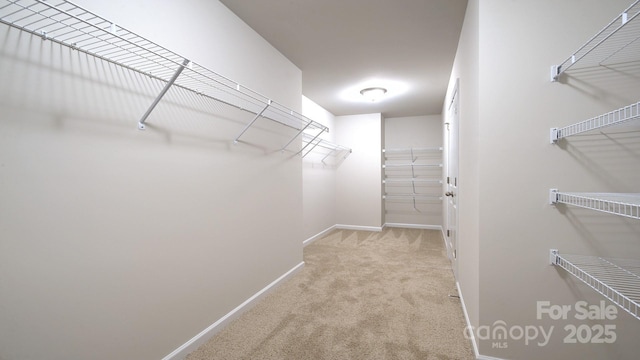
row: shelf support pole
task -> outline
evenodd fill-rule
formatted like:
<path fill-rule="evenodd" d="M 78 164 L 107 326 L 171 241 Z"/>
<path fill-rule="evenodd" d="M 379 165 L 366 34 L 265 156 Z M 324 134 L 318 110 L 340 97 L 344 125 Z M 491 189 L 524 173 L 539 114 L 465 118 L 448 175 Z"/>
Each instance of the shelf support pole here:
<path fill-rule="evenodd" d="M 318 142 L 313 145 L 304 155 L 302 155 L 303 158 L 307 156 L 315 147 L 319 145 L 322 140 L 318 140 Z"/>
<path fill-rule="evenodd" d="M 183 63 L 180 66 L 176 71 L 172 77 L 167 83 L 160 93 L 156 98 L 140 120 L 137 127 L 141 130 L 145 130 L 145 123 L 148 117 L 160 101 L 177 79 L 180 74 L 189 63 L 190 62 L 188 59 L 184 59 Z"/>
<path fill-rule="evenodd" d="M 268 101 L 264 108 L 258 113 L 256 115 L 244 128 L 240 133 L 234 140 L 234 144 L 237 144 L 240 138 L 255 122 L 267 109 L 271 104 L 272 102 L 273 101 L 269 100 Z"/>
<path fill-rule="evenodd" d="M 288 143 L 281 148 L 281 150 L 283 153 L 285 149 L 299 136 L 310 126 L 312 122 L 309 122 L 292 138 L 291 139 Z"/>
<path fill-rule="evenodd" d="M 323 131 L 320 131 L 316 136 L 303 147 L 302 148 L 297 154 L 298 155 L 300 154 L 310 145 L 321 135 Z M 317 146 L 317 144 L 313 146 L 313 147 Z M 306 154 L 305 155 L 306 157 Z"/>
<path fill-rule="evenodd" d="M 329 153 L 325 155 L 321 161 L 322 162 L 324 163 L 325 160 L 335 152 L 338 150 L 335 149 L 331 149 L 331 151 Z"/>

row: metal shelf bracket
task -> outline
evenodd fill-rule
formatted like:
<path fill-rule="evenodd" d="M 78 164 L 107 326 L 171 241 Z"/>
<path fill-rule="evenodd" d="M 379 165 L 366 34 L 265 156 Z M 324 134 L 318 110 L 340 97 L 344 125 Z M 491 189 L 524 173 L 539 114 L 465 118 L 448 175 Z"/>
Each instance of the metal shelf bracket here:
<path fill-rule="evenodd" d="M 147 110 L 140 120 L 138 124 L 138 130 L 145 130 L 145 123 L 148 117 L 163 97 L 167 93 L 170 88 L 175 82 L 184 69 L 190 62 L 188 59 L 184 59 L 183 63 L 181 64 L 172 77 L 167 83 L 159 94 Z"/>
<path fill-rule="evenodd" d="M 550 249 L 549 257 L 549 261 L 550 265 L 555 265 L 557 264 L 558 254 L 559 254 L 558 249 Z"/>
<path fill-rule="evenodd" d="M 312 144 L 322 133 L 322 131 L 316 135 L 303 147 L 302 148 L 297 154 L 298 155 L 302 154 L 304 150 Z M 306 156 L 309 152 L 319 144 L 319 142 L 315 144 L 314 144 L 312 148 L 303 155 L 302 157 Z"/>
<path fill-rule="evenodd" d="M 554 205 L 557 203 L 558 199 L 558 189 L 550 189 L 549 192 L 549 203 L 550 205 Z"/>
<path fill-rule="evenodd" d="M 300 130 L 299 131 L 295 136 L 291 138 L 289 142 L 281 148 L 281 152 L 284 152 L 286 148 L 308 128 L 312 123 L 313 122 L 309 122 Z"/>
<path fill-rule="evenodd" d="M 552 144 L 556 143 L 559 139 L 559 133 L 558 128 L 550 128 L 550 143 Z"/>
<path fill-rule="evenodd" d="M 560 71 L 561 67 L 558 65 L 553 65 L 551 66 L 550 77 L 550 81 L 553 82 L 557 82 L 558 80 L 558 76 L 560 75 Z"/>
<path fill-rule="evenodd" d="M 234 140 L 234 144 L 237 144 L 240 138 L 255 122 L 267 109 L 271 104 L 273 102 L 269 99 L 267 103 L 261 111 L 257 113 L 253 119 L 248 123 Z"/>

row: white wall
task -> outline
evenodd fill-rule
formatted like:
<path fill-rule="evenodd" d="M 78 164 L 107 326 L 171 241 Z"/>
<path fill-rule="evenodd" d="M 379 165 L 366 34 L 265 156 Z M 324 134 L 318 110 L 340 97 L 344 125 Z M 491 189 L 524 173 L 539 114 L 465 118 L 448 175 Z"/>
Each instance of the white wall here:
<path fill-rule="evenodd" d="M 348 153 L 329 154 L 327 149 L 317 147 L 303 158 L 303 206 L 304 228 L 304 239 L 310 239 L 335 225 L 336 221 L 336 171 Z M 334 124 L 335 116 L 309 99 L 302 96 L 302 114 L 330 128 L 330 132 L 322 133 L 321 138 L 335 143 L 335 137 Z"/>
<path fill-rule="evenodd" d="M 433 148 L 443 147 L 442 133 L 442 115 L 437 115 L 394 118 L 385 118 L 385 134 L 384 149 Z M 387 198 L 385 202 L 385 224 L 391 224 L 420 225 L 438 228 L 442 226 L 442 202 L 438 200 L 417 199 L 416 210 L 412 199 L 397 199 Z M 442 152 L 437 151 L 423 152 L 415 152 L 416 164 L 442 164 Z M 385 186 L 387 194 L 405 194 L 414 192 L 411 182 L 387 182 Z M 435 183 L 426 183 L 416 182 L 416 192 L 436 196 L 442 196 L 442 185 Z M 421 178 L 441 180 L 442 176 L 442 168 L 426 168 L 416 167 L 413 174 Z M 393 153 L 388 153 L 386 162 L 390 164 L 411 163 L 411 152 Z M 407 168 L 387 168 L 386 173 L 392 176 L 411 178 L 413 173 Z"/>
<path fill-rule="evenodd" d="M 338 116 L 335 120 L 336 142 L 344 146 L 352 148 L 353 152 L 348 158 L 337 170 L 337 200 L 337 224 L 372 230 L 380 230 L 383 224 L 382 185 L 382 158 L 383 122 L 382 115 L 378 113 L 348 116 Z"/>
<path fill-rule="evenodd" d="M 262 119 L 235 146 L 232 140 L 253 115 L 217 104 L 174 88 L 151 115 L 146 132 L 137 130 L 137 121 L 164 84 L 1 25 L 0 40 L 0 210 L 0 359 L 161 359 L 302 261 L 302 171 L 300 158 L 292 152 L 280 153 L 279 148 L 289 140 L 292 130 Z M 300 111 L 301 72 L 217 1 L 191 1 L 187 2 L 77 0 L 77 3 L 219 72 Z"/>
<path fill-rule="evenodd" d="M 459 81 L 458 97 L 460 102 L 459 117 L 458 161 L 459 165 L 458 197 L 457 201 L 458 209 L 458 234 L 457 238 L 458 246 L 457 257 L 458 261 L 457 278 L 466 307 L 471 326 L 479 326 L 480 311 L 479 298 L 479 249 L 480 245 L 479 232 L 479 200 L 480 192 L 478 179 L 479 175 L 478 142 L 479 125 L 478 120 L 479 105 L 478 101 L 479 81 L 478 54 L 479 48 L 478 23 L 479 9 L 478 1 L 470 0 L 468 4 L 452 72 L 442 113 L 446 115 L 457 81 Z M 444 163 L 446 164 L 448 160 L 445 146 Z M 442 119 L 447 122 L 446 116 Z M 448 224 L 444 224 L 445 230 Z"/>
<path fill-rule="evenodd" d="M 460 281 L 466 302 L 468 294 L 478 294 L 477 326 L 494 326 L 503 322 L 508 329 L 518 326 L 543 326 L 546 330 L 555 327 L 548 343 L 539 347 L 538 340 L 530 342 L 509 338 L 506 346 L 496 346 L 494 339 L 479 341 L 480 354 L 507 359 L 530 359 L 551 358 L 632 359 L 637 357 L 640 322 L 618 309 L 616 319 L 586 321 L 575 318 L 575 310 L 565 320 L 537 319 L 537 305 L 540 300 L 575 308 L 577 302 L 584 300 L 593 305 L 599 305 L 602 297 L 558 268 L 548 265 L 549 248 L 557 248 L 566 253 L 640 259 L 640 224 L 636 221 L 569 207 L 548 205 L 548 189 L 554 187 L 567 191 L 639 192 L 637 129 L 624 133 L 618 129 L 572 138 L 559 145 L 549 145 L 549 128 L 574 123 L 636 102 L 640 90 L 638 66 L 633 64 L 575 72 L 558 84 L 549 82 L 549 67 L 563 60 L 629 5 L 629 1 L 568 1 L 560 3 L 552 1 L 522 2 L 496 0 L 482 2 L 470 1 L 454 73 L 460 77 L 461 97 L 460 148 L 460 245 L 477 241 L 479 268 L 477 284 L 463 274 L 475 266 L 474 258 L 467 267 L 460 252 Z M 615 326 L 616 341 L 612 344 L 568 344 L 563 342 L 569 333 L 567 326 Z M 463 229 L 472 229 L 478 219 L 477 237 Z M 476 174 L 474 186 L 470 184 L 469 174 Z M 479 47 L 476 52 L 474 42 L 477 35 Z M 477 166 L 464 160 L 475 159 Z M 479 208 L 470 210 L 476 200 Z M 476 313 L 473 302 L 469 313 Z M 478 88 L 468 88 L 477 81 Z M 472 130 L 475 140 L 467 136 Z M 573 16 L 578 8 L 581 16 Z M 470 26 L 471 36 L 465 37 Z"/>

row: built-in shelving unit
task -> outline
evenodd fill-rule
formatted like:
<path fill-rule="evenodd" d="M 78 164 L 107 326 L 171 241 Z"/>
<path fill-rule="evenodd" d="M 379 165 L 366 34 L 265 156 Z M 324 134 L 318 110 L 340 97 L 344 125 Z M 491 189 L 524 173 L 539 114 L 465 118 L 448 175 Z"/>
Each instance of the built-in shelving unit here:
<path fill-rule="evenodd" d="M 621 124 L 633 120 L 640 119 L 640 102 L 638 102 L 610 112 L 573 124 L 560 128 L 550 128 L 550 142 L 554 143 L 563 138 L 607 127 Z"/>
<path fill-rule="evenodd" d="M 561 74 L 573 69 L 615 64 L 638 60 L 638 55 L 640 52 L 640 41 L 639 37 L 640 29 L 640 0 L 637 0 L 624 10 L 605 27 L 574 52 L 560 64 L 551 67 L 551 80 L 556 81 Z"/>
<path fill-rule="evenodd" d="M 126 29 L 83 8 L 65 0 L 0 0 L 0 22 L 40 37 L 45 41 L 51 41 L 140 73 L 165 83 L 164 87 L 138 122 L 138 128 L 143 130 L 150 114 L 169 89 L 173 86 L 189 90 L 203 96 L 254 114 L 253 118 L 233 140 L 237 143 L 245 132 L 260 118 L 268 119 L 297 130 L 296 135 L 282 147 L 283 151 L 304 132 L 314 132 L 317 138 L 322 132 L 329 131 L 327 127 L 306 117 L 267 97 L 221 75 L 191 60 Z"/>
<path fill-rule="evenodd" d="M 636 318 L 640 320 L 640 260 L 613 259 L 606 259 L 601 257 L 589 256 L 560 254 L 557 249 L 551 249 L 550 254 L 550 262 L 551 264 L 562 268 L 629 313 Z"/>
<path fill-rule="evenodd" d="M 550 251 L 550 263 L 565 270 L 616 304 L 636 318 L 640 320 L 640 260 L 614 260 L 593 256 L 570 255 L 560 254 L 555 248 Z M 565 72 L 575 69 L 635 62 L 640 61 L 640 0 L 636 0 L 605 27 L 559 65 L 551 66 L 551 80 L 556 81 Z M 549 189 L 549 204 L 563 204 L 619 216 L 640 220 L 640 193 L 602 193 L 562 192 L 557 189 Z M 560 128 L 550 128 L 550 141 L 553 145 L 564 138 L 623 123 L 640 118 L 640 101 L 604 114 Z"/>
<path fill-rule="evenodd" d="M 412 147 L 408 148 L 382 149 L 386 161 L 382 166 L 384 173 L 383 183 L 385 187 L 383 198 L 387 201 L 410 200 L 413 204 L 413 210 L 418 211 L 417 201 L 442 201 L 441 191 L 442 177 L 442 147 Z"/>

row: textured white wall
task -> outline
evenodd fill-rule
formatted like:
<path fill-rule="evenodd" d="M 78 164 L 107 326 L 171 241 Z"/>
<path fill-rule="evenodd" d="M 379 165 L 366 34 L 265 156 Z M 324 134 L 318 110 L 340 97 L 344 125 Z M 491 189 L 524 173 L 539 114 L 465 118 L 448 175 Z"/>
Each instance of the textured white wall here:
<path fill-rule="evenodd" d="M 364 114 L 349 116 L 338 116 L 335 121 L 336 135 L 336 140 L 339 144 L 352 148 L 353 152 L 349 157 L 337 170 L 337 224 L 380 229 L 383 224 L 382 207 L 382 147 L 383 121 L 381 114 Z"/>
<path fill-rule="evenodd" d="M 253 115 L 225 107 L 174 87 L 149 118 L 147 131 L 137 131 L 137 121 L 163 85 L 142 76 L 1 25 L 0 42 L 0 200 L 0 359 L 158 359 L 164 357 L 302 261 L 302 170 L 300 157 L 279 150 L 296 132 L 262 119 L 243 136 L 241 144 L 233 145 L 233 139 Z M 78 3 L 195 60 L 299 110 L 301 89 L 301 72 L 217 1 L 112 1 L 108 2 L 83 0 Z"/>
<path fill-rule="evenodd" d="M 442 134 L 442 115 L 430 115 L 422 116 L 395 118 L 385 118 L 385 135 L 384 148 L 389 149 L 430 148 L 441 147 L 443 143 Z M 417 200 L 415 211 L 412 199 L 402 199 L 398 200 L 388 199 L 385 202 L 385 223 L 438 226 L 442 226 L 442 202 L 438 200 Z M 442 152 L 416 152 L 417 157 L 416 164 L 442 164 Z M 416 192 L 437 196 L 442 196 L 442 185 L 435 183 L 424 183 L 416 182 Z M 409 182 L 405 183 L 389 182 L 386 186 L 386 192 L 390 194 L 397 193 L 413 193 L 413 185 Z M 414 174 L 420 177 L 439 180 L 442 178 L 442 168 L 424 168 L 416 167 Z M 387 154 L 387 163 L 411 163 L 410 152 L 405 152 L 401 154 Z M 410 169 L 389 168 L 386 173 L 406 178 L 411 178 L 412 174 Z"/>

